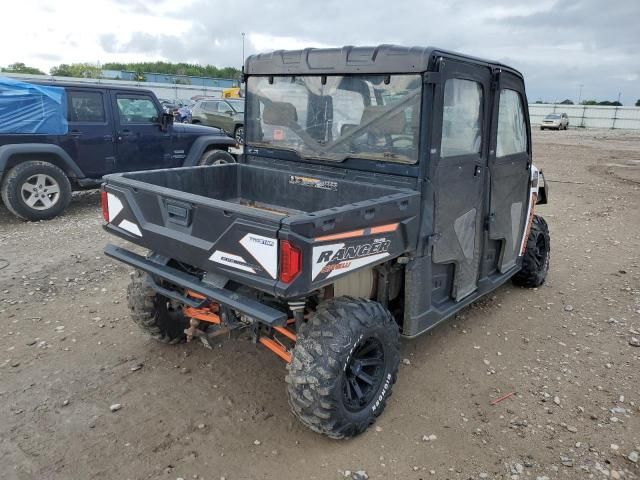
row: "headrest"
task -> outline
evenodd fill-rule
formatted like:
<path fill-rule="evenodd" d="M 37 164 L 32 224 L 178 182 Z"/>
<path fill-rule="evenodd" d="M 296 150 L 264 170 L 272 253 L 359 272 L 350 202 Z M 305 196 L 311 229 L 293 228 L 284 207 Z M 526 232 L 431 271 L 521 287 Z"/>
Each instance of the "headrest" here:
<path fill-rule="evenodd" d="M 390 116 L 379 120 L 370 126 L 368 130 L 375 135 L 401 134 L 405 131 L 406 121 L 404 111 L 400 111 Z M 385 111 L 390 107 L 387 106 L 366 106 L 363 112 L 361 121 L 361 125 L 375 118 L 385 115 Z"/>
<path fill-rule="evenodd" d="M 296 108 L 292 103 L 286 102 L 279 102 L 275 101 L 273 102 L 269 102 L 265 104 L 263 112 L 263 122 L 268 125 L 288 126 L 298 121 Z"/>

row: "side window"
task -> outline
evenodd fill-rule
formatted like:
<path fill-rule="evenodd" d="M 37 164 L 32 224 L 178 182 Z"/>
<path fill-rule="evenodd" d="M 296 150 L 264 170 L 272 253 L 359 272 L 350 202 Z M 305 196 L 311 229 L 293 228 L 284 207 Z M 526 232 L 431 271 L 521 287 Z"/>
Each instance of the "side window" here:
<path fill-rule="evenodd" d="M 68 106 L 68 121 L 82 123 L 105 123 L 105 116 L 103 94 L 100 92 L 77 91 L 67 90 Z"/>
<path fill-rule="evenodd" d="M 218 104 L 220 103 L 216 101 L 214 102 L 206 102 L 206 104 L 205 111 L 209 113 L 217 113 L 218 109 Z"/>
<path fill-rule="evenodd" d="M 527 148 L 527 134 L 521 98 L 520 94 L 514 90 L 508 89 L 501 89 L 500 94 L 498 123 L 496 157 L 501 157 L 518 153 L 526 152 Z"/>
<path fill-rule="evenodd" d="M 480 153 L 481 148 L 482 128 L 482 88 L 480 84 L 474 81 L 461 79 L 448 79 L 445 84 L 443 115 L 443 125 L 441 147 L 441 157 L 448 157 Z"/>
<path fill-rule="evenodd" d="M 158 120 L 158 112 L 154 103 L 148 96 L 136 96 L 118 95 L 117 98 L 118 113 L 122 124 L 145 124 L 156 123 Z"/>
<path fill-rule="evenodd" d="M 220 113 L 224 113 L 228 111 L 232 111 L 232 109 L 230 105 L 228 103 L 224 102 L 219 102 L 218 105 L 218 112 Z"/>

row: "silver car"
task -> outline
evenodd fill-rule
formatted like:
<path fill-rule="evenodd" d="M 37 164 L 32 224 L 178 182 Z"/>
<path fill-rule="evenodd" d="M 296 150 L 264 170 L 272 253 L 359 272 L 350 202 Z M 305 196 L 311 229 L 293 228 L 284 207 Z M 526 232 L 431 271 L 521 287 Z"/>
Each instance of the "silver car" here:
<path fill-rule="evenodd" d="M 550 129 L 563 130 L 561 129 L 567 130 L 569 123 L 569 116 L 565 113 L 553 113 L 544 117 L 540 126 L 541 130 Z"/>

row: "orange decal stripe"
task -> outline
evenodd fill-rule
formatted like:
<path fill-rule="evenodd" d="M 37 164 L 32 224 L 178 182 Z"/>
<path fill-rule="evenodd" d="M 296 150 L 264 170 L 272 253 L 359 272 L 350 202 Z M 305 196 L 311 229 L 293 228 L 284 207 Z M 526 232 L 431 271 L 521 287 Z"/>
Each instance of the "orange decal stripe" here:
<path fill-rule="evenodd" d="M 398 226 L 398 223 L 393 223 L 370 228 L 371 229 L 362 229 L 341 233 L 324 236 L 315 238 L 315 241 L 327 241 L 351 238 L 367 235 L 392 232 L 396 230 Z"/>
<path fill-rule="evenodd" d="M 371 228 L 371 234 L 385 233 L 394 231 L 398 228 L 398 223 L 393 223 L 395 224 L 389 224 L 376 227 Z"/>

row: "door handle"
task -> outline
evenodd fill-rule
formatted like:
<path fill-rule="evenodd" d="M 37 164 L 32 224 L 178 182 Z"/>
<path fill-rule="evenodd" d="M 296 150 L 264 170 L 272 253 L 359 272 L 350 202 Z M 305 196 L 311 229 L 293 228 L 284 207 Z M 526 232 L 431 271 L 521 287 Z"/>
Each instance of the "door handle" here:
<path fill-rule="evenodd" d="M 479 177 L 482 171 L 482 167 L 480 165 L 476 165 L 475 169 L 474 170 L 474 177 Z"/>
<path fill-rule="evenodd" d="M 84 134 L 80 131 L 75 129 L 70 131 L 70 135 L 74 137 L 79 137 L 83 135 Z"/>
<path fill-rule="evenodd" d="M 118 141 L 122 141 L 124 137 L 129 137 L 136 136 L 134 135 L 136 134 L 129 130 L 124 130 L 120 132 L 119 132 L 117 137 Z"/>

